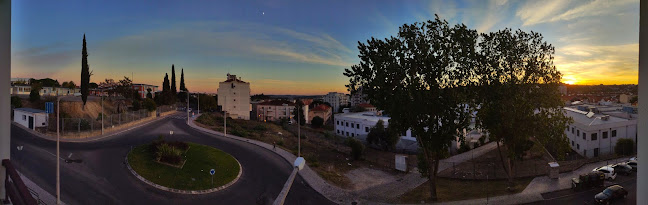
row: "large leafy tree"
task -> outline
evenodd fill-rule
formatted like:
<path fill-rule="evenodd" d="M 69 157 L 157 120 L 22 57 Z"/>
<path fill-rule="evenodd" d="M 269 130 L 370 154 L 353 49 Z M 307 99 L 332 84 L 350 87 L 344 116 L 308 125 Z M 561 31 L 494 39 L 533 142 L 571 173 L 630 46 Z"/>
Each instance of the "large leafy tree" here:
<path fill-rule="evenodd" d="M 456 139 L 458 130 L 468 127 L 470 119 L 466 104 L 466 96 L 459 87 L 467 86 L 470 82 L 476 52 L 475 47 L 478 36 L 477 32 L 462 25 L 449 26 L 447 21 L 441 20 L 438 16 L 433 20 L 401 26 L 397 37 L 391 37 L 383 40 L 373 39 L 358 44 L 360 63 L 345 70 L 344 75 L 350 78 L 350 82 L 347 86 L 352 93 L 361 86 L 368 99 L 379 109 L 383 110 L 391 116 L 389 126 L 397 133 L 410 129 L 416 138 L 421 150 L 419 169 L 422 175 L 429 178 L 431 200 L 437 200 L 436 183 L 439 161 L 447 156 L 450 143 Z"/>
<path fill-rule="evenodd" d="M 563 103 L 561 99 L 558 87 L 561 79 L 561 74 L 553 64 L 555 48 L 543 40 L 542 35 L 534 32 L 514 31 L 508 29 L 481 35 L 481 40 L 479 44 L 480 62 L 478 69 L 480 85 L 477 94 L 480 107 L 476 117 L 477 125 L 489 132 L 489 140 L 497 142 L 499 154 L 503 167 L 509 178 L 510 186 L 514 175 L 512 167 L 515 160 L 521 159 L 525 151 L 529 150 L 535 142 L 545 146 L 553 156 L 560 159 L 570 150 L 564 131 L 571 119 L 565 116 L 562 109 Z"/>
<path fill-rule="evenodd" d="M 87 97 L 89 93 L 89 89 L 90 77 L 92 74 L 89 69 L 88 61 L 87 58 L 88 56 L 86 42 L 85 34 L 84 33 L 83 42 L 82 53 L 81 84 L 80 89 L 81 87 L 81 94 L 84 107 L 87 101 Z"/>

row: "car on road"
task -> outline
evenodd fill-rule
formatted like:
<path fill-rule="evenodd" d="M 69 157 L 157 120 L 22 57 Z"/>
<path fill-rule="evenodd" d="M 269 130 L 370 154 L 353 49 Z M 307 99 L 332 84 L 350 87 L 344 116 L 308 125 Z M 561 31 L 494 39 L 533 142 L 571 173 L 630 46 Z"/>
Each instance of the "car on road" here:
<path fill-rule="evenodd" d="M 631 166 L 634 171 L 637 171 L 637 161 L 635 160 L 631 160 L 625 163 L 630 166 Z"/>
<path fill-rule="evenodd" d="M 628 164 L 624 162 L 610 166 L 613 168 L 616 173 L 625 175 L 627 176 L 631 174 L 633 170 L 633 169 L 630 165 L 626 165 Z"/>
<path fill-rule="evenodd" d="M 628 160 L 631 161 L 637 161 L 637 157 L 632 157 Z"/>
<path fill-rule="evenodd" d="M 607 188 L 601 192 L 597 194 L 596 194 L 594 198 L 597 203 L 604 204 L 610 204 L 611 201 L 615 199 L 622 198 L 626 198 L 628 194 L 628 190 L 627 192 L 622 186 L 618 185 L 612 185 Z"/>
<path fill-rule="evenodd" d="M 609 165 L 607 166 L 599 167 L 592 170 L 592 171 L 597 172 L 603 173 L 605 175 L 605 179 L 610 180 L 610 181 L 615 179 L 617 174 L 616 173 L 613 168 Z"/>

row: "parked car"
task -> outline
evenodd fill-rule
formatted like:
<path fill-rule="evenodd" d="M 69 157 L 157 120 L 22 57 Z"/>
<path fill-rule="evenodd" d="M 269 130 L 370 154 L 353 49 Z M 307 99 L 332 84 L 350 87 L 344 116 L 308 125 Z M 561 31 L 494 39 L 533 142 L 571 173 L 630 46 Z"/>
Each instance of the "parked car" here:
<path fill-rule="evenodd" d="M 620 198 L 626 198 L 628 194 L 628 193 L 622 186 L 618 185 L 612 185 L 607 188 L 601 192 L 597 194 L 596 194 L 594 198 L 596 202 L 603 204 L 610 204 L 610 201 Z"/>
<path fill-rule="evenodd" d="M 609 165 L 607 166 L 599 167 L 592 170 L 592 171 L 597 172 L 603 173 L 605 175 L 605 179 L 610 180 L 610 181 L 615 179 L 617 174 L 616 173 L 613 168 Z"/>
<path fill-rule="evenodd" d="M 626 163 L 626 164 L 632 167 L 633 171 L 637 171 L 637 161 L 635 160 L 631 160 L 627 162 Z"/>
<path fill-rule="evenodd" d="M 634 169 L 630 166 L 626 164 L 628 163 L 623 162 L 621 163 L 617 163 L 619 164 L 612 165 L 612 167 L 616 173 L 626 175 L 626 176 L 631 174 L 633 170 Z"/>
<path fill-rule="evenodd" d="M 637 157 L 632 157 L 628 160 L 631 161 L 637 161 Z"/>

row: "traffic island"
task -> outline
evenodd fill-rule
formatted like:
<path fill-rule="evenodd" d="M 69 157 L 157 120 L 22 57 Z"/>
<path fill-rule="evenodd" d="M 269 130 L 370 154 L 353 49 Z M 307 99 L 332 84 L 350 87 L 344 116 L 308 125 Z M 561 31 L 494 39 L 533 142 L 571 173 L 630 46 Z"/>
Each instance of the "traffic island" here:
<path fill-rule="evenodd" d="M 242 173 L 241 165 L 233 156 L 218 149 L 209 146 L 193 143 L 156 141 L 150 144 L 141 145 L 133 148 L 126 157 L 127 168 L 139 179 L 144 182 L 159 189 L 176 193 L 189 194 L 203 194 L 218 191 L 226 188 L 235 183 L 240 177 Z M 181 158 L 175 159 L 167 155 L 161 155 L 162 152 L 181 152 Z M 186 144 L 186 149 L 176 148 L 179 144 Z"/>

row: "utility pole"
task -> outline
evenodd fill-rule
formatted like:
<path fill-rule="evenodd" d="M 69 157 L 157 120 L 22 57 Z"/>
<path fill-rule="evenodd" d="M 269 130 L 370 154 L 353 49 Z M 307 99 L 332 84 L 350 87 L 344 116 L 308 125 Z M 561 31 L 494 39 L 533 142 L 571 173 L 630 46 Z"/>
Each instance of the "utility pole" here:
<path fill-rule="evenodd" d="M 198 93 L 197 101 L 198 105 L 197 106 L 198 110 L 197 111 L 199 115 L 200 113 L 200 100 L 199 102 L 200 93 Z"/>
<path fill-rule="evenodd" d="M 104 114 L 105 116 L 104 109 L 103 94 L 103 90 L 102 88 L 101 99 L 101 104 L 102 108 L 101 113 L 101 135 L 105 134 L 104 133 Z"/>
<path fill-rule="evenodd" d="M 301 106 L 300 108 L 298 103 L 297 106 L 298 104 L 297 113 L 297 117 L 298 121 L 297 119 L 298 133 L 298 157 L 302 156 L 301 155 L 300 148 L 300 141 L 301 137 L 300 130 L 301 125 L 300 124 L 300 116 L 299 112 L 301 108 Z"/>
<path fill-rule="evenodd" d="M 226 96 L 224 96 L 224 104 L 223 108 L 224 116 L 224 135 L 227 136 L 226 125 L 227 125 L 226 120 L 227 120 L 226 105 L 227 103 Z"/>
<path fill-rule="evenodd" d="M 60 157 L 59 159 L 60 151 L 60 136 L 59 127 L 61 126 L 59 122 L 60 116 L 60 100 L 62 96 L 58 96 L 60 97 L 57 97 L 57 131 L 56 152 L 56 204 L 59 205 L 61 204 L 60 195 Z"/>

